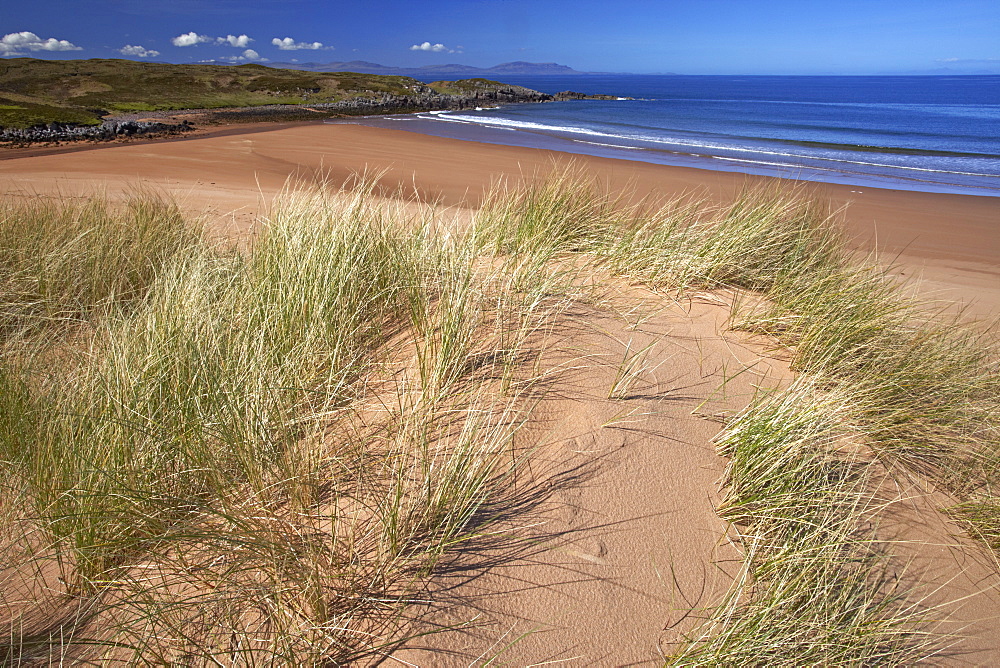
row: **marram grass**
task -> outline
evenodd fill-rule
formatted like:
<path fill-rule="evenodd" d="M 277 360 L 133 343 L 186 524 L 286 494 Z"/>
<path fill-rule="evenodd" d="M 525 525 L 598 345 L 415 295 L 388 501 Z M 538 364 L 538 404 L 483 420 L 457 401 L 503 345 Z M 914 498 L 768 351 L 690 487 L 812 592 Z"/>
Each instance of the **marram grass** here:
<path fill-rule="evenodd" d="M 729 458 L 720 516 L 731 523 L 744 552 L 745 566 L 726 600 L 668 661 L 676 665 L 835 665 L 911 664 L 934 656 L 946 644 L 934 630 L 933 615 L 921 607 L 919 593 L 908 590 L 895 574 L 889 543 L 881 541 L 872 526 L 877 525 L 879 506 L 870 478 L 871 461 L 848 455 L 867 435 L 849 428 L 850 398 L 825 391 L 802 376 L 784 391 L 760 395 L 747 409 L 729 423 L 718 439 L 719 453 Z"/>
<path fill-rule="evenodd" d="M 10 566 L 0 573 L 0 615 L 10 626 L 0 657 L 12 665 L 69 661 L 219 665 L 324 665 L 374 659 L 407 635 L 401 614 L 442 557 L 482 532 L 497 501 L 509 495 L 525 448 L 513 448 L 514 436 L 529 419 L 538 367 L 537 341 L 568 303 L 587 294 L 587 280 L 609 271 L 667 291 L 736 290 L 733 323 L 788 347 L 800 378 L 786 390 L 762 395 L 726 425 L 717 445 L 729 462 L 720 514 L 740 540 L 746 563 L 730 594 L 667 660 L 677 664 L 766 665 L 909 663 L 934 656 L 942 644 L 915 593 L 893 578 L 892 547 L 880 541 L 869 473 L 875 460 L 924 472 L 963 502 L 953 511 L 988 543 L 997 535 L 997 358 L 990 334 L 919 302 L 875 264 L 847 254 L 833 213 L 798 194 L 753 190 L 721 209 L 689 200 L 631 205 L 572 172 L 535 186 L 495 188 L 465 234 L 446 230 L 429 210 L 415 216 L 376 199 L 369 188 L 287 195 L 265 220 L 255 243 L 243 252 L 207 243 L 170 203 L 143 194 L 121 209 L 98 200 L 76 203 L 4 203 L 0 220 L 0 312 L 4 350 L 0 363 L 0 546 Z M 630 351 L 608 396 L 623 396 L 647 352 Z"/>
<path fill-rule="evenodd" d="M 183 217 L 176 205 L 152 193 L 137 191 L 120 208 L 99 197 L 86 200 L 0 197 L 0 335 L 4 340 L 85 320 L 113 303 L 123 307 L 143 298 L 159 271 L 176 256 L 199 243 L 200 231 Z"/>
<path fill-rule="evenodd" d="M 920 611 L 920 592 L 911 592 L 891 578 L 892 549 L 861 528 L 878 519 L 866 486 L 865 462 L 851 461 L 835 443 L 845 437 L 862 444 L 890 467 L 900 464 L 933 478 L 944 490 L 969 500 L 953 511 L 989 543 L 1000 523 L 993 497 L 1000 458 L 1000 379 L 995 334 L 918 298 L 871 259 L 856 259 L 847 249 L 834 212 L 799 194 L 775 190 L 747 190 L 731 206 L 714 209 L 685 199 L 608 216 L 593 185 L 562 174 L 514 201 L 510 196 L 486 203 L 485 234 L 500 252 L 553 257 L 582 254 L 584 262 L 657 288 L 681 292 L 719 288 L 737 292 L 732 322 L 789 347 L 800 381 L 784 393 L 757 401 L 723 431 L 719 450 L 731 459 L 722 516 L 740 533 L 747 569 L 729 598 L 668 662 L 681 664 L 766 665 L 908 663 L 932 656 L 947 642 L 931 633 L 932 625 Z M 507 226 L 495 225 L 498 209 Z"/>
<path fill-rule="evenodd" d="M 507 282 L 478 269 L 468 246 L 380 206 L 368 190 L 290 196 L 271 213 L 252 249 L 245 253 L 195 242 L 154 268 L 141 299 L 119 290 L 101 297 L 101 317 L 90 337 L 49 341 L 65 362 L 55 367 L 12 362 L 3 366 L 1 461 L 8 480 L 3 507 L 23 510 L 4 519 L 3 550 L 14 567 L 4 573 L 4 613 L 12 625 L 5 660 L 26 663 L 70 657 L 75 660 L 250 665 L 336 664 L 379 652 L 406 632 L 398 618 L 418 579 L 445 552 L 477 532 L 485 505 L 499 495 L 512 474 L 511 438 L 525 420 L 521 394 L 529 379 L 505 367 L 529 332 L 546 318 L 547 306 L 530 303 L 513 319 L 484 318 L 487 304 L 524 302 L 504 289 Z M 35 622 L 35 609 L 63 608 L 71 601 L 88 601 L 82 613 L 49 626 Z M 18 597 L 44 585 L 33 609 L 20 606 Z"/>

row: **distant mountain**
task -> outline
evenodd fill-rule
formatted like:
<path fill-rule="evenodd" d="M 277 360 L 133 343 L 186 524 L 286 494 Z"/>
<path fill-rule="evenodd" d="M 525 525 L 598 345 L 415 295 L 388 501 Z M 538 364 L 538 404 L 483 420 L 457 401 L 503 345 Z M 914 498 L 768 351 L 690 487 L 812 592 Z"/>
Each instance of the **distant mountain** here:
<path fill-rule="evenodd" d="M 985 68 L 978 69 L 942 67 L 932 69 L 914 70 L 899 72 L 884 72 L 883 75 L 912 75 L 935 76 L 953 76 L 976 75 L 980 76 L 987 75 L 996 75 L 1000 74 L 1000 67 L 991 69 Z"/>
<path fill-rule="evenodd" d="M 585 74 L 569 67 L 555 63 L 532 63 L 521 61 L 516 61 L 495 66 L 485 71 L 491 74 L 551 75 L 562 75 Z"/>
<path fill-rule="evenodd" d="M 268 63 L 271 67 L 319 72 L 334 72 L 343 71 L 367 74 L 384 74 L 408 76 L 423 80 L 444 75 L 452 75 L 464 77 L 486 77 L 500 75 L 571 75 L 588 74 L 558 63 L 533 63 L 521 61 L 504 63 L 488 68 L 482 68 L 459 64 L 428 65 L 416 68 L 392 67 L 365 61 L 350 61 L 348 62 L 314 63 Z"/>

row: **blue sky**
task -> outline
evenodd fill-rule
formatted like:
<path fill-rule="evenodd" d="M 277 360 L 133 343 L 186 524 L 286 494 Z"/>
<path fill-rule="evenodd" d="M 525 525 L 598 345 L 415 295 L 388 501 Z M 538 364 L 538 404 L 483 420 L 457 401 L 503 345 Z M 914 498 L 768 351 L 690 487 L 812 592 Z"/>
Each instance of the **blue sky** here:
<path fill-rule="evenodd" d="M 0 55 L 51 58 L 123 57 L 170 62 L 225 60 L 236 62 L 320 62 L 366 60 L 397 67 L 450 63 L 489 66 L 508 61 L 557 62 L 584 71 L 703 74 L 859 74 L 929 71 L 945 68 L 958 72 L 1000 71 L 1000 0 L 777 0 L 773 1 L 729 0 L 429 0 L 422 2 L 395 0 L 61 0 L 0 0 Z"/>

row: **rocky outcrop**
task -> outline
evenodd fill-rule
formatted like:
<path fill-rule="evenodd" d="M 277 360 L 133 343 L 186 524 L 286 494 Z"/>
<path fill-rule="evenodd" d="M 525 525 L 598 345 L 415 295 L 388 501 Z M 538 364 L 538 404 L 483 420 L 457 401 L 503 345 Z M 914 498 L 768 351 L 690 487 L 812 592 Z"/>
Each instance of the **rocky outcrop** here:
<path fill-rule="evenodd" d="M 25 129 L 0 128 L 0 141 L 22 144 L 85 140 L 108 141 L 123 137 L 180 134 L 193 128 L 189 122 L 171 123 L 152 120 L 157 118 L 166 119 L 183 115 L 194 116 L 205 122 L 253 122 L 301 120 L 327 116 L 374 115 L 437 110 L 457 110 L 508 103 L 529 103 L 551 101 L 553 96 L 526 88 L 482 80 L 459 81 L 461 94 L 440 93 L 425 85 L 414 86 L 412 94 L 401 95 L 369 93 L 334 102 L 294 105 L 267 105 L 229 109 L 200 109 L 134 113 L 120 115 L 93 126 L 52 123 Z"/>
<path fill-rule="evenodd" d="M 553 95 L 553 99 L 557 101 L 580 100 L 632 100 L 635 98 L 626 97 L 626 98 L 602 94 L 586 94 L 573 91 L 562 91 Z"/>
<path fill-rule="evenodd" d="M 554 96 L 521 86 L 505 84 L 482 78 L 475 78 L 449 82 L 436 82 L 425 88 L 422 92 L 427 93 L 433 93 L 434 89 L 454 90 L 458 94 L 448 95 L 444 97 L 461 98 L 471 102 L 515 103 L 520 102 L 541 102 L 554 100 Z"/>
<path fill-rule="evenodd" d="M 477 107 L 516 103 L 534 103 L 552 101 L 554 96 L 523 87 L 496 83 L 483 80 L 469 80 L 450 84 L 461 92 L 441 93 L 426 85 L 413 86 L 413 94 L 402 95 L 369 93 L 330 103 L 306 103 L 298 105 L 281 104 L 223 109 L 200 109 L 148 112 L 119 116 L 117 120 L 130 119 L 166 118 L 180 115 L 195 116 L 204 122 L 232 123 L 241 122 L 291 121 L 340 116 L 379 115 L 427 111 L 473 109 Z"/>
<path fill-rule="evenodd" d="M 360 113 L 371 114 L 398 113 L 406 111 L 457 110 L 473 108 L 486 104 L 527 103 L 551 101 L 555 98 L 551 95 L 516 86 L 486 87 L 461 94 L 441 94 L 427 88 L 413 95 L 382 95 L 374 97 L 356 97 L 337 102 L 306 105 L 310 108 L 353 115 Z"/>
<path fill-rule="evenodd" d="M 160 122 L 116 119 L 105 121 L 98 125 L 75 125 L 55 122 L 26 129 L 0 128 L 0 142 L 9 142 L 17 144 L 84 140 L 101 141 L 108 141 L 124 137 L 143 136 L 158 136 L 182 134 L 194 128 L 188 123 L 164 123 Z"/>
<path fill-rule="evenodd" d="M 222 110 L 207 111 L 204 115 L 207 120 L 218 122 L 242 122 L 295 120 L 322 117 L 394 114 L 427 111 L 473 109 L 477 107 L 516 103 L 534 103 L 554 100 L 554 96 L 518 86 L 485 87 L 458 94 L 438 93 L 426 86 L 420 86 L 410 95 L 394 95 L 388 94 L 354 97 L 336 102 L 295 105 L 271 105 Z"/>

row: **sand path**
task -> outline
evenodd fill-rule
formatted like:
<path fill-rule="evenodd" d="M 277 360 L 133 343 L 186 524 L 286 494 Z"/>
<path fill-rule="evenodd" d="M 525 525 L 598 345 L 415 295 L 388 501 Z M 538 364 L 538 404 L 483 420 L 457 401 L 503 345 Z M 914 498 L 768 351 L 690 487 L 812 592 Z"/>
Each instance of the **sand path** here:
<path fill-rule="evenodd" d="M 716 514 L 725 459 L 717 455 L 712 440 L 722 427 L 718 417 L 743 409 L 757 390 L 783 386 L 794 376 L 761 339 L 726 330 L 729 309 L 724 296 L 707 294 L 678 302 L 638 287 L 628 287 L 601 308 L 577 307 L 551 341 L 546 363 L 561 371 L 552 377 L 547 397 L 532 420 L 528 439 L 541 445 L 529 465 L 517 511 L 498 525 L 500 536 L 464 551 L 442 569 L 427 593 L 435 605 L 415 611 L 413 632 L 435 632 L 405 644 L 378 665 L 455 666 L 494 665 L 655 666 L 719 604 L 740 568 L 741 555 Z M 995 665 L 1000 661 L 1000 573 L 994 556 L 966 536 L 938 510 L 954 503 L 920 478 L 901 471 L 885 472 L 879 488 L 880 537 L 891 545 L 894 574 L 913 590 L 929 629 L 953 636 L 935 663 L 960 666 Z M 634 383 L 613 393 L 624 357 L 650 346 Z"/>
<path fill-rule="evenodd" d="M 524 473 L 525 507 L 499 525 L 504 534 L 497 544 L 466 552 L 434 582 L 434 608 L 424 611 L 416 628 L 462 627 L 414 641 L 388 659 L 423 666 L 475 666 L 496 657 L 493 665 L 652 665 L 725 594 L 742 561 L 715 512 L 725 460 L 717 455 L 711 441 L 721 425 L 707 416 L 744 407 L 757 385 L 774 386 L 791 377 L 786 365 L 763 355 L 761 347 L 723 329 L 729 308 L 713 298 L 674 301 L 641 288 L 630 288 L 599 308 L 579 306 L 564 317 L 551 338 L 544 365 L 556 370 L 546 384 L 547 396 L 533 416 L 526 441 L 539 444 Z M 622 360 L 643 350 L 642 363 L 622 382 Z"/>

